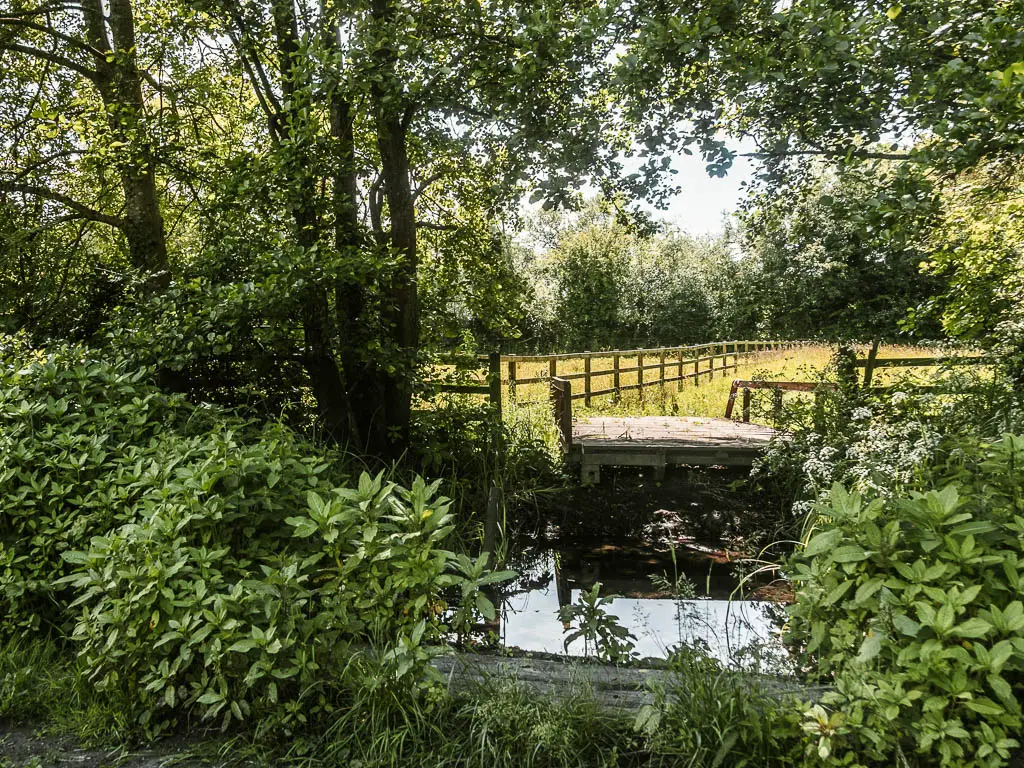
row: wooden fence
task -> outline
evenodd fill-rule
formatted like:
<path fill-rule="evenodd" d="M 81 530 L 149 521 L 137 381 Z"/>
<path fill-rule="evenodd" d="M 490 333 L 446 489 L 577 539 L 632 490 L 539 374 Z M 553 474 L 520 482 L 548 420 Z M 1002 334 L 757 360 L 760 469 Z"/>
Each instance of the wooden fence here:
<path fill-rule="evenodd" d="M 612 396 L 617 399 L 626 391 L 636 390 L 642 395 L 645 388 L 676 383 L 679 390 L 688 379 L 698 386 L 704 378 L 710 379 L 738 368 L 740 360 L 746 356 L 794 347 L 799 342 L 767 341 L 724 341 L 698 345 L 627 350 L 592 351 L 543 355 L 492 355 L 474 358 L 478 368 L 469 370 L 483 373 L 483 362 L 488 365 L 483 379 L 471 384 L 434 383 L 434 390 L 441 392 L 487 395 L 492 405 L 501 414 L 503 391 L 507 386 L 509 401 L 523 405 L 539 405 L 547 403 L 549 399 L 519 400 L 518 389 L 532 385 L 549 384 L 557 379 L 565 382 L 578 381 L 582 383 L 575 393 L 570 386 L 566 395 L 573 400 L 582 399 L 588 407 L 594 398 Z"/>
<path fill-rule="evenodd" d="M 867 358 L 857 358 L 851 353 L 844 365 L 840 364 L 840 379 L 849 387 L 861 386 L 873 393 L 881 393 L 899 388 L 906 388 L 907 384 L 879 386 L 871 386 L 875 369 L 890 368 L 902 368 L 955 367 L 993 364 L 993 359 L 985 356 L 877 358 L 877 344 L 871 350 Z M 808 392 L 815 395 L 819 392 L 834 390 L 838 384 L 827 382 L 803 382 L 735 380 L 732 384 L 725 412 L 725 418 L 732 418 L 737 395 L 742 395 L 741 420 L 749 423 L 752 390 L 764 389 L 773 391 L 773 414 L 777 420 L 782 404 L 782 394 L 787 391 Z M 933 390 L 938 387 L 932 385 L 912 384 L 915 390 Z M 862 383 L 858 381 L 856 371 L 860 367 L 865 371 Z"/>
<path fill-rule="evenodd" d="M 497 352 L 475 358 L 477 363 L 486 362 L 485 377 L 477 383 L 467 384 L 461 384 L 446 382 L 431 382 L 431 386 L 435 391 L 448 393 L 485 395 L 498 420 L 501 419 L 502 405 L 501 356 Z"/>

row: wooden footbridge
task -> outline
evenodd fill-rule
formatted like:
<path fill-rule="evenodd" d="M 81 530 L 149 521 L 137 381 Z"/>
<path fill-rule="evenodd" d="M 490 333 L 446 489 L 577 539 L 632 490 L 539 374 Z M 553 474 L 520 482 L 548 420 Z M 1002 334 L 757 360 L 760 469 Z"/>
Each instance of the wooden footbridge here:
<path fill-rule="evenodd" d="M 541 405 L 543 401 L 535 396 L 547 389 L 568 463 L 579 467 L 583 482 L 598 483 L 602 466 L 651 467 L 660 478 L 668 465 L 705 465 L 749 467 L 769 442 L 775 431 L 764 426 L 719 418 L 655 416 L 574 418 L 572 404 L 579 399 L 588 407 L 595 398 L 610 397 L 617 402 L 625 391 L 638 391 L 641 401 L 652 388 L 695 386 L 737 370 L 741 360 L 751 362 L 765 354 L 796 346 L 792 343 L 771 341 L 732 341 L 710 344 L 664 348 L 540 355 L 491 355 L 488 359 L 488 381 L 470 385 L 440 385 L 443 392 L 487 394 L 496 414 L 500 417 L 504 392 L 512 403 Z"/>
<path fill-rule="evenodd" d="M 569 430 L 562 433 L 569 463 L 579 466 L 582 482 L 599 483 L 601 466 L 632 466 L 653 468 L 657 480 L 663 479 L 667 465 L 706 465 L 736 467 L 749 467 L 764 450 L 774 434 L 774 430 L 768 427 L 721 418 L 676 417 L 668 416 L 642 416 L 638 417 L 602 417 L 574 419 Z"/>
<path fill-rule="evenodd" d="M 625 391 L 638 391 L 641 403 L 651 388 L 681 387 L 687 382 L 695 386 L 738 369 L 741 360 L 748 364 L 765 354 L 799 346 L 803 342 L 731 341 L 694 346 L 540 355 L 493 355 L 471 359 L 474 368 L 487 361 L 487 378 L 466 385 L 452 382 L 437 384 L 436 391 L 488 395 L 492 414 L 500 421 L 503 399 L 522 405 L 551 405 L 568 462 L 579 467 L 583 481 L 597 483 L 602 466 L 650 467 L 660 477 L 669 465 L 704 465 L 750 467 L 776 433 L 772 428 L 750 423 L 751 391 L 771 390 L 774 412 L 781 410 L 783 391 L 818 393 L 837 387 L 837 383 L 735 380 L 721 419 L 678 416 L 617 416 L 575 417 L 572 402 L 580 400 L 588 407 L 595 398 L 608 397 L 617 402 Z M 879 394 L 895 387 L 871 385 L 876 368 L 926 368 L 989 364 L 991 359 L 980 356 L 877 358 L 878 344 L 874 345 L 866 359 L 859 359 L 848 349 L 840 378 L 844 386 L 869 388 Z M 740 405 L 740 419 L 732 419 L 736 404 Z M 857 369 L 864 369 L 863 383 L 858 381 Z M 911 385 L 918 389 L 936 389 L 932 386 Z"/>

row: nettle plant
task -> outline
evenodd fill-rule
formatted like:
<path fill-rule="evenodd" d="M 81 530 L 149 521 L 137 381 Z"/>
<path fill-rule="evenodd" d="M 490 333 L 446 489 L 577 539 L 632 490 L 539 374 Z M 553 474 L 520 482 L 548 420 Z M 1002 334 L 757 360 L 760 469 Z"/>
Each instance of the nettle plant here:
<path fill-rule="evenodd" d="M 564 649 L 568 652 L 570 645 L 578 639 L 584 639 L 584 656 L 593 655 L 604 661 L 613 662 L 624 662 L 633 659 L 636 637 L 619 623 L 619 617 L 608 612 L 607 607 L 614 602 L 615 596 L 600 597 L 601 585 L 599 581 L 589 590 L 582 590 L 577 603 L 564 606 L 559 610 L 559 618 L 566 626 L 564 642 Z"/>
<path fill-rule="evenodd" d="M 789 637 L 834 685 L 834 691 L 808 712 L 804 730 L 813 737 L 808 750 L 830 764 L 859 765 L 917 757 L 928 766 L 992 766 L 1003 765 L 1016 745 L 1023 718 L 1015 692 L 1024 679 L 1024 437 L 1006 435 L 997 443 L 962 447 L 930 472 L 936 490 L 908 491 L 868 500 L 836 483 L 826 503 L 819 505 L 815 531 L 790 564 L 799 590 L 792 611 Z"/>

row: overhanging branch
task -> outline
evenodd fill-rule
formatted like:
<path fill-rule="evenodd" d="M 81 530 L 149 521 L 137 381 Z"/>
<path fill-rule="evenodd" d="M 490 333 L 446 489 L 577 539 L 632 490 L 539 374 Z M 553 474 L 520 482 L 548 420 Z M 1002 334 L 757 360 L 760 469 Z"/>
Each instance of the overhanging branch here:
<path fill-rule="evenodd" d="M 49 62 L 76 72 L 93 82 L 98 82 L 99 78 L 98 72 L 62 55 L 18 43 L 6 42 L 0 42 L 0 50 L 7 50 L 24 54 L 28 56 Z"/>
<path fill-rule="evenodd" d="M 40 186 L 0 180 L 0 191 L 25 194 L 53 201 L 76 213 L 82 218 L 111 226 L 123 230 L 127 222 L 122 218 L 103 213 L 68 196 Z"/>
<path fill-rule="evenodd" d="M 852 157 L 862 159 L 874 159 L 898 161 L 908 161 L 921 162 L 918 157 L 909 153 L 897 153 L 862 150 L 856 150 L 845 152 L 834 150 L 781 150 L 779 151 L 742 153 L 741 156 L 759 159 L 767 159 L 802 156 L 815 156 L 836 159 Z"/>

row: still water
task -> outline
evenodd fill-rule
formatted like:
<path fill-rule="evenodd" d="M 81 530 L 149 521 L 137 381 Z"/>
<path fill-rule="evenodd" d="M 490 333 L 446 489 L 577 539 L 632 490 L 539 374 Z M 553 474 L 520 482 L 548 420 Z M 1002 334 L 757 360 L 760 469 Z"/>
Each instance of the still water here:
<path fill-rule="evenodd" d="M 776 602 L 735 599 L 737 582 L 729 565 L 712 551 L 694 547 L 677 550 L 674 561 L 670 552 L 608 545 L 588 548 L 537 552 L 520 564 L 510 564 L 521 574 L 512 591 L 501 602 L 500 636 L 504 645 L 534 652 L 584 654 L 582 638 L 564 647 L 565 627 L 558 616 L 559 607 L 578 601 L 581 593 L 600 581 L 602 595 L 619 595 L 607 609 L 635 636 L 635 651 L 642 657 L 665 658 L 672 646 L 704 646 L 709 654 L 730 666 L 775 669 L 786 666 L 786 653 L 779 638 L 785 609 Z M 653 575 L 674 579 L 684 573 L 694 588 L 696 599 L 679 600 L 672 597 L 649 578 Z"/>

